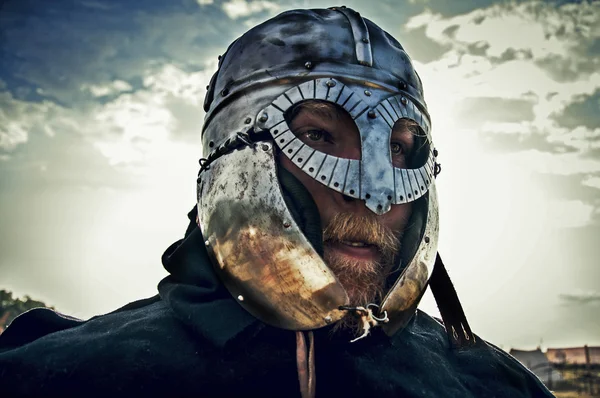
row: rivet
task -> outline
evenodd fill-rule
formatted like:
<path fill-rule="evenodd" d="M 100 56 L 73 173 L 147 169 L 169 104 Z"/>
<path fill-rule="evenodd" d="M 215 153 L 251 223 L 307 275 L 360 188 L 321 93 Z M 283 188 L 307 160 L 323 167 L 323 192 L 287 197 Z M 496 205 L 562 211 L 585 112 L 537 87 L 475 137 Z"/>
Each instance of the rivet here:
<path fill-rule="evenodd" d="M 377 205 L 377 210 L 381 211 L 382 209 L 382 205 L 380 204 Z"/>
<path fill-rule="evenodd" d="M 286 229 L 291 227 L 291 223 L 288 221 L 284 221 L 283 223 L 283 227 L 286 228 Z"/>
<path fill-rule="evenodd" d="M 215 143 L 212 141 L 209 142 L 209 146 L 210 148 L 214 147 Z"/>
<path fill-rule="evenodd" d="M 407 105 L 408 101 L 406 97 L 401 97 L 401 102 L 403 105 Z"/>
<path fill-rule="evenodd" d="M 268 115 L 267 113 L 263 113 L 259 118 L 259 122 L 263 123 L 267 121 L 268 119 Z"/>
<path fill-rule="evenodd" d="M 261 145 L 261 149 L 266 152 L 270 150 L 270 145 L 268 143 L 264 143 Z"/>
<path fill-rule="evenodd" d="M 304 65 L 306 69 L 311 69 L 312 67 L 312 62 L 308 61 L 304 64 Z"/>
<path fill-rule="evenodd" d="M 374 110 L 372 110 L 368 112 L 368 117 L 372 119 L 375 119 L 377 115 L 376 114 Z"/>
<path fill-rule="evenodd" d="M 370 199 L 371 197 L 371 196 L 368 192 L 365 196 L 366 199 Z"/>
<path fill-rule="evenodd" d="M 237 299 L 240 301 L 244 301 L 244 297 L 242 295 L 238 295 Z"/>
<path fill-rule="evenodd" d="M 372 94 L 369 90 L 365 90 L 364 93 L 366 96 L 371 96 Z"/>
<path fill-rule="evenodd" d="M 387 199 L 391 201 L 392 200 L 392 196 L 390 194 L 389 196 L 388 194 Z"/>
<path fill-rule="evenodd" d="M 425 243 L 429 243 L 430 242 L 430 238 L 427 236 L 425 236 L 424 239 Z"/>
<path fill-rule="evenodd" d="M 335 87 L 336 83 L 336 82 L 332 80 L 328 80 L 326 83 L 327 86 L 331 88 L 334 87 Z"/>
<path fill-rule="evenodd" d="M 324 321 L 328 324 L 329 324 L 333 321 L 332 320 L 331 316 L 326 316 L 324 319 Z"/>
<path fill-rule="evenodd" d="M 434 149 L 433 152 L 434 157 L 437 157 L 438 156 L 438 152 L 437 149 Z"/>
<path fill-rule="evenodd" d="M 223 96 L 227 96 L 229 94 L 229 90 L 228 88 L 224 88 L 221 92 L 222 97 Z"/>
<path fill-rule="evenodd" d="M 246 118 L 244 122 L 246 123 L 244 124 L 249 124 L 253 121 L 252 120 L 249 116 L 248 118 Z"/>
<path fill-rule="evenodd" d="M 363 43 L 367 43 L 368 44 L 369 43 L 369 39 L 367 38 L 363 38 L 362 41 Z"/>
<path fill-rule="evenodd" d="M 209 246 L 210 244 L 209 240 L 207 240 L 203 243 L 205 243 L 205 246 Z"/>

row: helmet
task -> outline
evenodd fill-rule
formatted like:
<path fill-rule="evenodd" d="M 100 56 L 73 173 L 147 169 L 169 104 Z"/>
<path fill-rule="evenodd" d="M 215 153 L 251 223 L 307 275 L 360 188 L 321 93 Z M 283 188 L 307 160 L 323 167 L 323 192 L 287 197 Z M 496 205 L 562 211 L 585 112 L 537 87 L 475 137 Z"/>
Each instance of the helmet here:
<path fill-rule="evenodd" d="M 296 199 L 303 191 L 286 180 L 276 158 L 280 152 L 310 176 L 329 188 L 362 201 L 374 214 L 384 214 L 395 204 L 414 202 L 411 226 L 403 235 L 398 270 L 388 280 L 388 288 L 379 308 L 387 313 L 389 322 L 382 327 L 390 335 L 402 328 L 412 316 L 430 278 L 437 250 L 438 210 L 434 181 L 439 167 L 431 137 L 431 123 L 424 99 L 421 82 L 402 46 L 386 32 L 350 8 L 339 8 L 287 11 L 250 30 L 229 46 L 210 82 L 204 105 L 206 114 L 202 137 L 203 155 L 198 182 L 198 222 L 215 269 L 230 292 L 250 313 L 268 324 L 289 330 L 311 330 L 336 322 L 345 315 L 344 306 L 348 304 L 347 293 L 320 256 L 320 227 L 316 210 L 308 208 L 309 217 L 303 217 Z M 327 101 L 343 108 L 354 119 L 361 136 L 361 160 L 339 158 L 305 145 L 289 129 L 285 115 L 293 106 L 308 100 Z M 423 134 L 419 152 L 410 168 L 397 168 L 392 164 L 389 145 L 392 127 L 401 117 L 414 120 Z"/>

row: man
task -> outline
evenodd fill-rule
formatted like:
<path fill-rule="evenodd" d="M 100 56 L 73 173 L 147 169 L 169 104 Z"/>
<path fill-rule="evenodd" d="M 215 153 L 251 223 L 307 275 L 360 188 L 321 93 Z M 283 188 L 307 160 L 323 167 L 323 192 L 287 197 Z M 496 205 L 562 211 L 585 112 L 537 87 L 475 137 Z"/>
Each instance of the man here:
<path fill-rule="evenodd" d="M 539 397 L 552 396 L 539 380 L 509 356 L 472 333 L 437 252 L 438 218 L 434 179 L 440 171 L 421 83 L 406 53 L 395 39 L 353 10 L 343 7 L 324 10 L 299 10 L 284 13 L 247 32 L 229 47 L 207 89 L 201 165 L 198 181 L 198 205 L 189 215 L 191 222 L 184 239 L 167 248 L 162 261 L 170 275 L 158 284 L 158 296 L 130 304 L 112 313 L 81 321 L 38 308 L 16 319 L 0 338 L 0 390 L 4 396 L 396 396 L 419 397 Z M 415 309 L 428 284 L 437 299 L 444 325 Z"/>

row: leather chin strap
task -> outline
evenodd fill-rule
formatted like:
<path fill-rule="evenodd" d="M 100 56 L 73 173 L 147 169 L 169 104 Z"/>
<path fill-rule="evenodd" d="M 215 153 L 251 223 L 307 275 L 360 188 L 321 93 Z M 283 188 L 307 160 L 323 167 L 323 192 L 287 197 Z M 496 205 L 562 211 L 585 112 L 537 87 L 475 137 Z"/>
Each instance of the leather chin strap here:
<path fill-rule="evenodd" d="M 478 342 L 475 335 L 471 330 L 462 307 L 459 300 L 455 289 L 438 252 L 433 271 L 429 281 L 429 285 L 437 304 L 446 330 L 450 345 L 454 349 L 468 348 L 477 344 Z"/>
<path fill-rule="evenodd" d="M 307 350 L 306 342 L 303 331 L 296 331 L 296 356 L 298 373 L 298 377 L 300 388 L 302 398 L 314 398 L 316 390 L 316 376 L 314 352 L 314 336 L 312 331 L 308 331 L 309 346 Z"/>

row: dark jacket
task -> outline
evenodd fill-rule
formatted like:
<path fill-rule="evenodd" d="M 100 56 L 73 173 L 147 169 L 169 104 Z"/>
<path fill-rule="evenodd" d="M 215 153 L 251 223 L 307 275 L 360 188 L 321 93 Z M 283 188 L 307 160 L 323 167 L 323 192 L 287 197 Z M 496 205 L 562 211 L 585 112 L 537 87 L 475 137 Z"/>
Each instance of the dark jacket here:
<path fill-rule="evenodd" d="M 171 246 L 163 257 L 163 262 L 170 275 L 159 283 L 157 296 L 131 303 L 111 313 L 82 321 L 67 317 L 47 309 L 34 309 L 18 317 L 0 337 L 0 397 L 138 397 L 202 397 L 223 396 L 260 397 L 293 397 L 300 396 L 296 365 L 295 333 L 264 325 L 240 307 L 219 281 L 210 265 L 199 229 L 195 228 L 186 239 Z M 506 353 L 483 341 L 474 347 L 463 350 L 451 350 L 443 326 L 423 312 L 418 312 L 406 328 L 390 338 L 377 329 L 368 337 L 355 343 L 348 343 L 351 336 L 322 329 L 315 332 L 316 382 L 316 397 L 356 396 L 367 397 L 552 397 L 550 393 L 537 378 Z"/>

